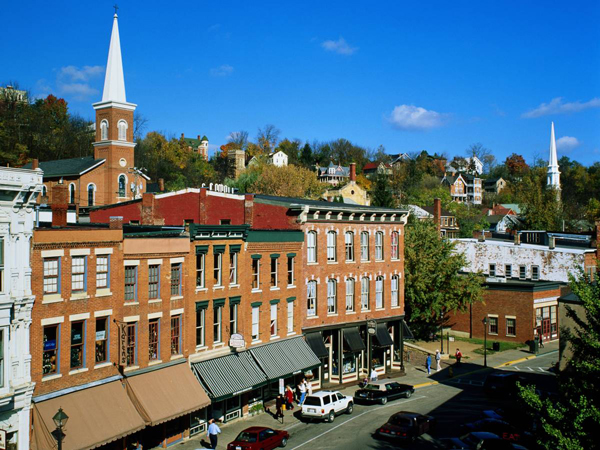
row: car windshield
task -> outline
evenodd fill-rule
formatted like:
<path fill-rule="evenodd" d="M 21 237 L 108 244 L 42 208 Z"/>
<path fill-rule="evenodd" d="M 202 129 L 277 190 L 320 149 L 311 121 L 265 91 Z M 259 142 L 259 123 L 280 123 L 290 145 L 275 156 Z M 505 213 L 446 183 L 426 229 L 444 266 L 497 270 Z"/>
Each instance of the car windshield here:
<path fill-rule="evenodd" d="M 391 422 L 395 425 L 396 425 L 404 427 L 410 427 L 412 422 L 411 421 L 409 418 L 403 417 L 394 417 L 396 418 L 392 418 Z"/>
<path fill-rule="evenodd" d="M 379 385 L 371 384 L 367 384 L 364 388 L 364 389 L 369 390 L 375 390 L 379 391 L 380 390 L 380 386 Z"/>
<path fill-rule="evenodd" d="M 244 442 L 253 443 L 257 442 L 257 438 L 255 433 L 243 432 L 241 432 L 237 437 L 235 440 L 239 442 Z"/>
<path fill-rule="evenodd" d="M 307 406 L 321 406 L 321 403 L 319 398 L 318 397 L 314 397 L 308 396 L 310 397 L 306 397 L 304 402 L 303 404 Z"/>

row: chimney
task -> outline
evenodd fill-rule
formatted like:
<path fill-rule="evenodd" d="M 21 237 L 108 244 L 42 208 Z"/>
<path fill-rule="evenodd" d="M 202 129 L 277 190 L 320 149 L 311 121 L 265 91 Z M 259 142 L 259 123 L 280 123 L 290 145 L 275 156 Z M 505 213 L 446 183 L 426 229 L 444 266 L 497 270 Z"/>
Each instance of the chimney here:
<path fill-rule="evenodd" d="M 111 216 L 109 219 L 109 229 L 114 230 L 122 230 L 123 228 L 123 217 L 121 216 Z"/>
<path fill-rule="evenodd" d="M 244 222 L 246 225 L 250 225 L 251 228 L 253 224 L 253 195 L 251 194 L 245 194 L 244 199 Z"/>
<path fill-rule="evenodd" d="M 198 135 L 197 138 L 200 142 L 201 140 L 201 135 Z"/>
<path fill-rule="evenodd" d="M 207 217 L 208 201 L 208 188 L 201 188 L 199 194 L 199 203 L 198 208 L 199 214 L 198 223 L 204 225 L 208 223 Z"/>
<path fill-rule="evenodd" d="M 485 242 L 486 238 L 485 234 L 485 230 L 482 229 L 482 230 L 479 236 L 478 241 L 481 242 Z"/>
<path fill-rule="evenodd" d="M 154 202 L 155 198 L 152 193 L 144 193 L 142 197 L 141 215 L 141 219 L 140 223 L 143 225 L 154 225 Z"/>
<path fill-rule="evenodd" d="M 164 192 L 165 188 L 164 182 L 164 178 L 159 178 L 158 181 L 158 187 L 160 192 Z"/>
<path fill-rule="evenodd" d="M 52 195 L 53 201 L 51 205 L 52 213 L 52 227 L 65 227 L 67 224 L 68 196 L 67 186 L 62 183 L 59 183 L 54 186 L 52 190 Z"/>
<path fill-rule="evenodd" d="M 434 209 L 433 213 L 434 217 L 434 222 L 439 233 L 441 230 L 441 202 L 440 198 L 435 198 L 434 201 Z"/>
<path fill-rule="evenodd" d="M 520 245 L 521 243 L 521 236 L 519 232 L 515 233 L 514 241 L 514 245 Z"/>
<path fill-rule="evenodd" d="M 328 202 L 333 202 L 334 198 L 333 196 L 328 196 L 327 199 Z"/>
<path fill-rule="evenodd" d="M 554 236 L 550 236 L 548 237 L 549 241 L 549 245 L 548 243 L 549 249 L 555 249 L 556 245 L 556 238 Z"/>
<path fill-rule="evenodd" d="M 356 182 L 356 163 L 352 162 L 354 163 L 350 163 L 350 181 L 352 182 Z"/>
<path fill-rule="evenodd" d="M 39 160 L 37 159 L 33 159 L 32 161 L 32 165 L 31 169 L 34 170 L 39 169 Z"/>

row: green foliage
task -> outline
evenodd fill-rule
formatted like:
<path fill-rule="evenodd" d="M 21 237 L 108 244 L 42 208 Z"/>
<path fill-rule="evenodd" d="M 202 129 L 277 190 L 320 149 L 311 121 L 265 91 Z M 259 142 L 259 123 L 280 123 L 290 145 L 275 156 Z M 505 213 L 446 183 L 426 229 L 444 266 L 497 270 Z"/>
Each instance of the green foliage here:
<path fill-rule="evenodd" d="M 374 206 L 392 208 L 395 206 L 395 201 L 391 191 L 387 176 L 384 174 L 378 174 L 376 178 L 372 193 L 371 194 L 371 205 Z"/>
<path fill-rule="evenodd" d="M 558 199 L 557 192 L 546 187 L 546 176 L 545 169 L 541 168 L 537 168 L 530 171 L 519 184 L 519 203 L 522 209 L 522 218 L 526 229 L 549 230 L 558 230 L 562 229 L 562 221 L 564 217 L 561 203 Z"/>
<path fill-rule="evenodd" d="M 549 450 L 584 450 L 598 448 L 598 438 L 600 426 L 600 398 L 598 394 L 600 387 L 600 286 L 580 270 L 576 277 L 569 275 L 571 289 L 580 298 L 586 317 L 581 317 L 571 308 L 567 306 L 567 316 L 575 322 L 575 328 L 570 330 L 563 327 L 561 331 L 561 341 L 566 340 L 571 346 L 573 355 L 565 369 L 558 373 L 559 389 L 558 398 L 541 400 L 532 387 L 520 387 L 520 397 L 524 401 L 528 413 L 538 424 L 535 434 L 539 447 Z"/>
<path fill-rule="evenodd" d="M 482 289 L 483 276 L 474 273 L 458 274 L 462 269 L 468 265 L 465 255 L 456 253 L 454 249 L 454 244 L 447 240 L 442 240 L 435 226 L 432 221 L 416 221 L 407 227 L 405 241 L 405 268 L 406 280 L 405 287 L 406 313 L 413 327 L 419 335 L 426 337 L 440 325 L 440 317 L 444 316 L 443 322 L 447 320 L 446 314 L 451 311 L 464 311 L 469 305 L 482 299 Z"/>
<path fill-rule="evenodd" d="M 469 238 L 473 236 L 473 231 L 485 229 L 489 229 L 490 225 L 486 218 L 482 213 L 481 208 L 475 205 L 467 205 L 463 203 L 452 203 L 448 205 L 448 210 L 454 214 L 457 220 L 460 229 L 459 234 L 459 238 Z"/>

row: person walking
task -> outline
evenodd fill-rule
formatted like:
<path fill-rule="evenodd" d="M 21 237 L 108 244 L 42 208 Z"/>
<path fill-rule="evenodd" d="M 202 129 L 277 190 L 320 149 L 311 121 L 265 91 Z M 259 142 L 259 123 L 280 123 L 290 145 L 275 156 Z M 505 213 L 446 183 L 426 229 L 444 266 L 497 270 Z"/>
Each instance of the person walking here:
<path fill-rule="evenodd" d="M 218 426 L 215 422 L 215 421 L 214 417 L 209 420 L 209 424 L 207 432 L 210 443 L 212 449 L 216 449 L 217 447 L 218 436 L 221 432 L 220 428 Z"/>
<path fill-rule="evenodd" d="M 306 396 L 306 387 L 305 380 L 303 380 L 299 383 L 298 387 L 299 393 L 300 391 L 300 396 L 299 405 L 302 405 Z"/>
<path fill-rule="evenodd" d="M 292 410 L 294 409 L 293 402 L 294 398 L 294 394 L 292 390 L 288 384 L 286 387 L 285 395 L 286 399 L 286 408 Z"/>
<path fill-rule="evenodd" d="M 432 374 L 431 373 L 431 356 L 432 355 L 428 354 L 426 360 L 426 366 L 428 375 Z"/>
<path fill-rule="evenodd" d="M 436 370 L 439 372 L 441 369 L 441 355 L 439 351 L 440 350 L 436 350 L 435 361 L 436 359 Z"/>
<path fill-rule="evenodd" d="M 457 364 L 460 364 L 461 362 L 462 354 L 459 349 L 458 347 L 456 350 L 455 356 Z"/>
<path fill-rule="evenodd" d="M 307 395 L 312 395 L 313 393 L 312 383 L 307 381 L 305 378 L 304 380 L 307 390 Z"/>
<path fill-rule="evenodd" d="M 377 381 L 378 377 L 378 375 L 375 369 L 376 368 L 373 368 L 370 374 L 370 381 Z"/>
<path fill-rule="evenodd" d="M 283 410 L 283 406 L 284 402 L 283 395 L 279 394 L 276 399 L 276 413 L 275 418 L 277 419 L 281 418 L 281 423 L 283 424 L 284 417 Z"/>

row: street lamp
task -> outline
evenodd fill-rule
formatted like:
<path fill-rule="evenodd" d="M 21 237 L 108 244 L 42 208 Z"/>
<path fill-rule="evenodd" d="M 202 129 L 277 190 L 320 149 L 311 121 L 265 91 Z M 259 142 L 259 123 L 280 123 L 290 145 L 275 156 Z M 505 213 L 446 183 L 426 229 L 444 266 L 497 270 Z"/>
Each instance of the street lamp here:
<path fill-rule="evenodd" d="M 487 325 L 488 321 L 486 316 L 483 320 L 484 330 L 484 367 L 487 367 Z"/>
<path fill-rule="evenodd" d="M 65 435 L 62 430 L 66 424 L 69 418 L 63 410 L 60 407 L 58 411 L 53 417 L 53 420 L 57 428 L 51 433 L 57 441 L 58 445 L 58 450 L 62 450 L 62 442 Z"/>
<path fill-rule="evenodd" d="M 441 314 L 440 319 L 441 326 L 440 324 L 441 345 L 441 354 L 444 354 L 443 334 L 443 324 L 444 314 L 442 310 Z"/>

